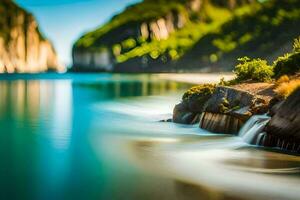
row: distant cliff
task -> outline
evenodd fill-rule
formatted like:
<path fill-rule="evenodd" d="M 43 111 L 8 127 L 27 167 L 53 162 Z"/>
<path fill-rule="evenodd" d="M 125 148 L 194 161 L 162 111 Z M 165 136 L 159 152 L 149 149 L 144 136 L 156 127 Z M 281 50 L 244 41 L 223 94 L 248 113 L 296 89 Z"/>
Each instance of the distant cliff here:
<path fill-rule="evenodd" d="M 294 28 L 300 26 L 300 8 L 299 1 L 293 0 L 282 1 L 278 0 L 271 0 L 261 3 L 255 0 L 145 0 L 140 3 L 128 7 L 121 13 L 115 16 L 103 26 L 82 36 L 73 46 L 73 71 L 104 70 L 122 72 L 160 72 L 192 70 L 205 71 L 227 71 L 233 69 L 235 57 L 246 55 L 252 56 L 267 55 L 275 56 L 289 50 L 287 42 L 296 37 L 300 32 Z"/>
<path fill-rule="evenodd" d="M 64 69 L 59 63 L 54 49 L 50 42 L 43 37 L 39 31 L 37 23 L 32 15 L 18 6 L 10 0 L 1 0 L 0 5 L 0 11 L 1 15 L 0 20 L 0 73 L 32 73 L 48 71 L 60 71 Z"/>

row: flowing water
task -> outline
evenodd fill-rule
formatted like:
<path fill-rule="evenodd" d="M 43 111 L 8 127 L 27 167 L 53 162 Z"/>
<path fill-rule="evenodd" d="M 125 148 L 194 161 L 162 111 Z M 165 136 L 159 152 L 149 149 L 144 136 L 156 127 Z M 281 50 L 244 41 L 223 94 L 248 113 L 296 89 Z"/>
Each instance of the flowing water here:
<path fill-rule="evenodd" d="M 239 135 L 246 143 L 253 144 L 258 144 L 261 140 L 261 136 L 262 138 L 264 134 L 263 131 L 265 127 L 270 120 L 270 117 L 266 115 L 254 115 L 248 120 L 242 128 L 239 133 Z"/>
<path fill-rule="evenodd" d="M 169 118 L 174 105 L 179 102 L 182 91 L 191 85 L 165 80 L 155 75 L 113 75 L 109 74 L 83 75 L 56 75 L 47 74 L 43 75 L 25 75 L 1 76 L 0 89 L 0 199 L 65 199 L 92 199 L 201 199 L 205 200 L 244 199 L 299 199 L 300 169 L 300 156 L 283 154 L 274 149 L 265 149 L 249 145 L 243 140 L 256 123 L 250 124 L 243 137 L 212 134 L 197 127 L 158 122 L 161 119 Z"/>

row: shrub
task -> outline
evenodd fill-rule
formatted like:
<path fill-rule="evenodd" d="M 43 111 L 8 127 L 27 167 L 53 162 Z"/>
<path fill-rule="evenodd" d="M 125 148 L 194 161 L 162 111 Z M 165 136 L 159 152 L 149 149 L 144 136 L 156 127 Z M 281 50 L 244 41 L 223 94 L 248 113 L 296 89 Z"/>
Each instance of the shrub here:
<path fill-rule="evenodd" d="M 283 98 L 286 98 L 298 88 L 300 87 L 300 80 L 298 79 L 294 80 L 293 80 L 286 82 L 281 83 L 275 90 L 276 94 Z"/>
<path fill-rule="evenodd" d="M 191 88 L 187 91 L 184 94 L 182 98 L 183 101 L 186 102 L 191 101 L 189 100 L 194 100 L 196 99 L 200 104 L 203 103 L 208 100 L 215 90 L 216 86 L 213 84 L 204 84 L 196 86 L 195 86 Z"/>
<path fill-rule="evenodd" d="M 223 86 L 230 86 L 235 85 L 239 83 L 240 82 L 236 80 L 238 79 L 234 79 L 226 81 L 224 78 L 225 77 L 222 77 L 219 82 L 218 85 Z"/>
<path fill-rule="evenodd" d="M 275 77 L 279 77 L 283 75 L 290 75 L 294 74 L 299 71 L 300 71 L 300 52 L 296 52 L 288 54 L 278 58 L 274 63 L 274 69 Z"/>
<path fill-rule="evenodd" d="M 300 37 L 299 37 L 295 39 L 294 40 L 293 48 L 294 52 L 300 52 Z"/>
<path fill-rule="evenodd" d="M 266 60 L 258 59 L 251 59 L 247 57 L 242 57 L 244 58 L 239 58 L 238 60 L 240 63 L 235 67 L 234 72 L 235 73 L 237 77 L 236 78 L 237 81 L 241 81 L 250 80 L 263 82 L 268 81 L 270 81 L 272 76 L 273 76 L 273 69 L 272 67 L 268 65 Z"/>

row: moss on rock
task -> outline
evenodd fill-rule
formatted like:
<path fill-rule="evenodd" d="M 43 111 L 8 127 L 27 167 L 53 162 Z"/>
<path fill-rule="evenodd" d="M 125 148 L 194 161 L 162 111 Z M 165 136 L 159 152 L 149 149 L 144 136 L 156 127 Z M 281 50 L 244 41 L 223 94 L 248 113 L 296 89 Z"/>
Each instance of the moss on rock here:
<path fill-rule="evenodd" d="M 207 99 L 208 95 L 209 97 L 214 93 L 216 86 L 217 85 L 211 84 L 204 84 L 196 86 L 195 86 L 191 88 L 187 91 L 184 94 L 182 98 L 183 101 L 186 102 L 191 101 L 189 100 L 194 100 L 196 99 L 199 103 L 203 103 L 203 101 Z"/>

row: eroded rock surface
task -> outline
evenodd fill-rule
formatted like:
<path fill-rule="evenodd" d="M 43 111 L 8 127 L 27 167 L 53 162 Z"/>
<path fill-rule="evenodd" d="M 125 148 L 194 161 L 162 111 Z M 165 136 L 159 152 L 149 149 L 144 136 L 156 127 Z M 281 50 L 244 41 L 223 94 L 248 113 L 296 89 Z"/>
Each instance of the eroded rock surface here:
<path fill-rule="evenodd" d="M 18 72 L 25 73 L 42 72 L 50 70 L 53 71 L 62 71 L 64 68 L 59 62 L 55 51 L 52 45 L 48 40 L 44 39 L 40 32 L 39 32 L 37 23 L 33 16 L 18 6 L 12 1 L 8 0 L 2 0 L 0 3 L 0 11 L 1 15 L 0 24 L 0 73 L 9 73 Z"/>
<path fill-rule="evenodd" d="M 200 127 L 215 133 L 220 133 L 237 134 L 243 125 L 252 115 L 265 113 L 268 112 L 269 106 L 269 101 L 261 97 L 243 90 L 224 86 L 217 86 L 212 94 L 203 95 L 203 90 L 199 90 L 199 91 L 191 89 L 185 94 L 188 94 L 190 90 L 193 95 L 189 95 L 188 101 L 185 101 L 175 106 L 173 114 L 173 121 L 177 123 L 190 124 L 200 122 Z"/>
<path fill-rule="evenodd" d="M 295 92 L 288 97 L 284 102 L 280 104 L 280 107 L 276 111 L 276 112 L 269 122 L 266 127 L 267 136 L 265 140 L 262 145 L 267 146 L 273 146 L 289 150 L 300 151 L 300 87 Z"/>
<path fill-rule="evenodd" d="M 217 133 L 222 133 L 237 134 L 242 126 L 253 114 L 251 111 L 254 106 L 259 106 L 258 102 L 263 101 L 259 99 L 254 95 L 248 92 L 229 87 L 219 86 L 216 90 L 212 96 L 208 101 L 205 109 L 204 114 L 201 119 L 200 127 L 209 131 Z"/>
<path fill-rule="evenodd" d="M 211 97 L 215 89 L 215 85 L 209 84 L 203 84 L 205 85 L 201 85 L 190 88 L 189 90 L 185 92 L 182 98 L 182 102 L 181 103 L 176 105 L 173 111 L 173 122 L 177 123 L 186 124 L 194 124 L 198 122 L 199 122 L 201 113 L 205 110 L 206 104 L 206 103 Z"/>

